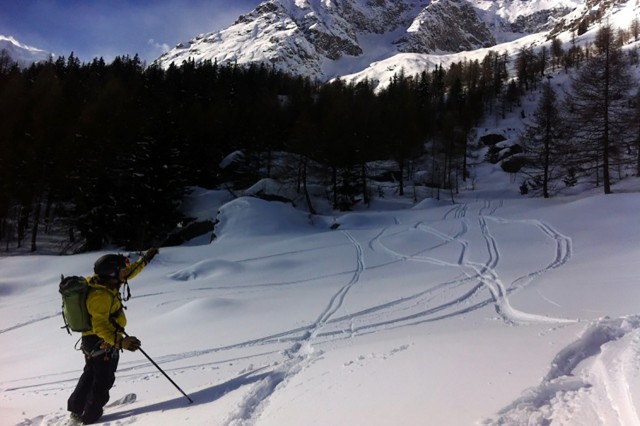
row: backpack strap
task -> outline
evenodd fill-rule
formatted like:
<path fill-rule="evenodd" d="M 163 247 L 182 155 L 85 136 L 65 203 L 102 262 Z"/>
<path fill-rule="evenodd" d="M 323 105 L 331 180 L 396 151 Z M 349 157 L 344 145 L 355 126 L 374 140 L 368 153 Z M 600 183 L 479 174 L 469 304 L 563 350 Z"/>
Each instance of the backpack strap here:
<path fill-rule="evenodd" d="M 63 319 L 64 325 L 61 327 L 59 328 L 65 328 L 69 335 L 72 335 L 69 324 L 66 317 L 64 313 L 64 300 L 61 307 L 61 312 Z"/>
<path fill-rule="evenodd" d="M 109 308 L 109 321 L 114 327 L 114 342 L 118 342 L 117 341 L 118 332 L 122 331 L 123 329 L 115 320 L 126 308 L 122 302 L 121 294 L 117 291 L 115 295 L 112 292 L 105 288 L 89 286 L 89 291 L 95 290 L 96 291 L 102 291 L 108 293 L 111 297 L 111 304 Z M 93 357 L 101 354 L 107 351 L 95 349 L 88 354 L 85 351 L 85 355 L 89 357 Z M 120 301 L 120 308 L 111 314 L 111 310 L 115 302 L 116 298 Z"/>

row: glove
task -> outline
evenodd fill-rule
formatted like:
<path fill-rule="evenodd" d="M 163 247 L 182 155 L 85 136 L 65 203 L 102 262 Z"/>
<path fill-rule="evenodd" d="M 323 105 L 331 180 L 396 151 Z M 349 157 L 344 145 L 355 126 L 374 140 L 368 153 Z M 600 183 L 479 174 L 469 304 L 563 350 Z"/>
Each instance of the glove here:
<path fill-rule="evenodd" d="M 143 256 L 143 258 L 146 264 L 150 263 L 151 260 L 159 253 L 159 249 L 157 248 L 149 248 L 151 249 L 147 250 Z"/>
<path fill-rule="evenodd" d="M 124 349 L 130 351 L 135 351 L 141 348 L 141 341 L 135 337 L 133 336 L 126 336 L 117 343 L 116 346 L 119 349 Z"/>

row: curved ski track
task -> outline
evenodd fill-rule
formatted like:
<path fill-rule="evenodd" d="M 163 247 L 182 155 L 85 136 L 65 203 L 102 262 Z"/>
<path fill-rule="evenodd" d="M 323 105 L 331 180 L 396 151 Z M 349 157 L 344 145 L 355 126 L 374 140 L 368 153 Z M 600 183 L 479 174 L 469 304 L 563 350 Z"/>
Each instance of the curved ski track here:
<path fill-rule="evenodd" d="M 465 218 L 468 210 L 468 206 L 456 207 L 445 214 L 445 220 L 452 211 L 457 219 L 463 219 L 461 231 L 454 236 L 450 236 L 422 223 L 415 224 L 413 229 L 430 233 L 443 240 L 442 244 L 457 243 L 461 246 L 457 263 L 423 255 L 423 252 L 407 255 L 395 252 L 383 243 L 382 238 L 388 228 L 383 229 L 367 245 L 373 252 L 379 247 L 398 260 L 428 262 L 439 266 L 459 268 L 463 277 L 452 281 L 440 283 L 426 290 L 377 306 L 358 312 L 334 318 L 335 313 L 342 307 L 349 290 L 360 280 L 361 275 L 366 269 L 362 246 L 350 232 L 342 231 L 353 245 L 356 253 L 356 266 L 350 281 L 333 294 L 325 308 L 314 323 L 298 338 L 293 338 L 294 343 L 285 353 L 288 359 L 283 365 L 274 371 L 246 397 L 241 409 L 231 416 L 229 422 L 250 422 L 270 396 L 276 391 L 278 386 L 313 361 L 314 353 L 312 346 L 314 339 L 322 337 L 326 339 L 350 337 L 354 333 L 415 324 L 421 322 L 438 320 L 466 313 L 493 303 L 496 312 L 506 323 L 528 323 L 532 322 L 557 323 L 576 322 L 572 320 L 550 318 L 518 311 L 511 307 L 507 295 L 507 290 L 501 281 L 496 270 L 501 258 L 498 243 L 490 231 L 484 211 L 494 214 L 498 207 L 491 207 L 491 202 L 486 201 L 479 212 L 478 225 L 486 245 L 487 260 L 481 264 L 466 260 L 469 242 L 460 238 L 469 231 L 469 225 Z M 545 223 L 535 222 L 521 222 L 524 226 L 534 224 L 548 237 L 556 240 L 556 255 L 551 263 L 544 268 L 517 279 L 518 286 L 510 290 L 521 288 L 530 283 L 534 277 L 565 264 L 571 256 L 571 240 Z M 456 287 L 467 284 L 471 287 L 459 296 L 418 312 L 400 316 L 393 315 L 414 306 L 427 306 L 434 292 L 441 292 L 448 287 Z M 478 296 L 484 288 L 489 291 L 490 297 L 478 301 L 471 305 L 462 306 L 467 301 Z M 335 331 L 321 332 L 328 323 Z M 358 327 L 354 326 L 356 318 L 366 323 Z M 265 338 L 260 344 L 270 342 L 273 338 Z M 393 317 L 385 320 L 375 320 L 385 316 Z M 506 223 L 506 219 L 495 219 L 500 223 Z M 280 340 L 289 333 L 284 333 L 278 336 Z M 299 329 L 291 331 L 298 333 Z"/>
<path fill-rule="evenodd" d="M 485 201 L 478 212 L 477 225 L 485 242 L 487 258 L 483 264 L 468 260 L 469 242 L 463 239 L 472 226 L 467 217 L 469 205 L 456 205 L 444 215 L 443 220 L 451 216 L 460 222 L 460 229 L 455 235 L 449 235 L 421 222 L 414 224 L 411 229 L 431 234 L 442 240 L 440 244 L 416 253 L 406 254 L 399 253 L 384 244 L 384 238 L 390 231 L 390 227 L 384 228 L 366 243 L 370 251 L 383 251 L 393 258 L 386 264 L 373 267 L 383 267 L 391 263 L 406 261 L 425 262 L 444 267 L 456 268 L 460 270 L 459 278 L 441 283 L 432 283 L 424 290 L 357 312 L 336 317 L 350 290 L 366 271 L 364 248 L 349 231 L 342 231 L 355 249 L 355 265 L 349 281 L 331 296 L 326 306 L 313 323 L 306 327 L 302 327 L 243 343 L 237 346 L 262 345 L 291 340 L 293 345 L 283 352 L 287 360 L 270 373 L 264 381 L 247 395 L 240 409 L 229 417 L 229 423 L 236 421 L 249 422 L 256 418 L 267 399 L 283 384 L 317 356 L 312 347 L 316 339 L 328 340 L 349 338 L 355 333 L 369 332 L 394 327 L 401 327 L 429 321 L 435 321 L 464 314 L 492 304 L 499 317 L 509 324 L 534 322 L 555 323 L 574 322 L 566 319 L 557 319 L 519 312 L 510 306 L 507 294 L 531 283 L 535 277 L 565 264 L 571 256 L 571 240 L 550 226 L 538 221 L 511 222 L 504 219 L 482 216 L 483 211 L 493 215 L 502 204 L 492 207 L 491 201 Z M 496 270 L 501 259 L 498 243 L 490 230 L 488 219 L 498 223 L 518 223 L 524 226 L 536 226 L 547 236 L 556 242 L 554 259 L 543 269 L 531 272 L 515 281 L 508 291 L 502 283 Z M 460 246 L 456 262 L 425 255 L 437 248 L 452 243 Z M 433 305 L 429 302 L 451 289 L 463 288 L 461 294 Z M 424 306 L 423 310 L 416 310 L 416 306 Z M 402 227 L 397 219 L 395 227 Z M 489 297 L 481 295 L 487 292 Z"/>
<path fill-rule="evenodd" d="M 231 345 L 162 356 L 155 359 L 162 364 L 245 347 L 289 343 L 291 347 L 281 352 L 283 361 L 275 367 L 266 367 L 267 373 L 246 395 L 236 411 L 228 415 L 227 424 L 252 424 L 270 397 L 294 375 L 317 358 L 319 352 L 313 348 L 314 344 L 337 339 L 345 339 L 359 333 L 373 333 L 379 330 L 401 327 L 458 316 L 492 305 L 499 318 L 509 324 L 534 323 L 563 323 L 576 321 L 560 318 L 551 318 L 519 311 L 510 306 L 508 295 L 531 284 L 535 278 L 568 262 L 572 254 L 572 240 L 548 224 L 535 220 L 513 221 L 493 216 L 503 203 L 483 202 L 474 220 L 468 217 L 470 206 L 466 204 L 455 205 L 443 215 L 442 221 L 459 225 L 459 230 L 452 236 L 422 222 L 404 225 L 395 217 L 395 225 L 385 227 L 363 244 L 348 230 L 340 231 L 354 250 L 354 267 L 349 271 L 340 271 L 320 277 L 312 277 L 302 281 L 250 285 L 246 288 L 289 285 L 331 277 L 338 279 L 345 277 L 344 284 L 333 293 L 314 321 L 307 325 Z M 389 256 L 389 262 L 370 266 L 371 270 L 400 262 L 421 262 L 457 270 L 457 277 L 443 282 L 427 282 L 422 290 L 356 312 L 337 315 L 353 287 L 358 284 L 367 270 L 365 246 L 369 252 L 384 253 Z M 492 233 L 490 223 L 535 227 L 555 243 L 553 260 L 544 267 L 521 276 L 507 286 L 501 280 L 498 271 L 501 260 L 499 243 Z M 411 230 L 428 234 L 439 239 L 440 243 L 414 253 L 399 253 L 385 243 L 385 239 Z M 32 385 L 11 387 L 9 383 L 1 384 L 6 391 L 33 388 L 43 389 L 62 384 L 72 386 L 75 381 L 75 372 L 64 372 L 48 377 L 31 378 L 22 380 L 50 379 Z M 479 262 L 469 260 L 471 244 L 463 238 L 475 227 L 483 238 L 485 261 Z M 145 362 L 123 364 L 120 371 L 127 378 L 148 375 L 151 369 Z M 457 257 L 453 261 L 436 257 L 434 250 L 447 245 L 459 246 Z M 193 368 L 234 360 L 228 360 L 195 364 Z M 252 357 L 272 355 L 278 350 L 268 350 Z M 183 371 L 192 367 L 182 366 L 165 371 Z M 5 332 L 28 324 L 19 324 L 1 331 Z M 192 291 L 215 291 L 220 289 L 203 289 Z M 270 256 L 287 255 L 282 253 Z"/>

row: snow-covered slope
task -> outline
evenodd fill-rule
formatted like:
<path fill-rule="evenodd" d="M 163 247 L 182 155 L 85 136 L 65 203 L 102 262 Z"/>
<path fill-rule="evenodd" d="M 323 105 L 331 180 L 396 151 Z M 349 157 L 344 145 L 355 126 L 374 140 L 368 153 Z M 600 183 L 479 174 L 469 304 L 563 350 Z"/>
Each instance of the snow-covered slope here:
<path fill-rule="evenodd" d="M 51 53 L 29 46 L 22 44 L 14 38 L 12 37 L 0 35 L 0 51 L 5 50 L 12 60 L 23 66 L 28 65 L 35 62 L 46 61 L 52 57 Z"/>
<path fill-rule="evenodd" d="M 310 218 L 286 204 L 244 197 L 226 203 L 227 192 L 197 191 L 190 207 L 201 218 L 219 217 L 218 239 L 210 245 L 206 236 L 179 247 L 163 248 L 150 266 L 131 282 L 133 297 L 127 304 L 128 332 L 142 339 L 144 349 L 195 402 L 191 405 L 142 354 L 125 352 L 121 358 L 112 400 L 134 391 L 137 401 L 108 407 L 100 424 L 161 425 L 382 425 L 489 425 L 640 426 L 640 278 L 637 273 L 640 233 L 637 216 L 640 200 L 638 179 L 621 182 L 610 197 L 594 193 L 548 200 L 522 198 L 504 175 L 492 175 L 492 165 L 484 165 L 475 189 L 456 197 L 456 204 L 427 198 L 417 205 L 394 197 L 391 189 L 368 210 Z M 56 290 L 60 273 L 89 274 L 94 261 L 102 252 L 70 256 L 25 256 L 0 258 L 0 412 L 0 425 L 67 425 L 66 401 L 83 367 L 83 356 L 72 348 L 77 338 L 61 330 L 60 300 Z"/>
<path fill-rule="evenodd" d="M 594 10 L 606 11 L 605 16 L 618 12 L 622 4 L 637 5 L 636 1 L 586 0 L 501 0 L 497 1 L 481 0 L 379 0 L 375 1 L 355 0 L 314 1 L 309 0 L 270 0 L 264 2 L 251 12 L 242 16 L 231 26 L 221 31 L 202 34 L 188 42 L 182 43 L 156 60 L 156 64 L 166 68 L 172 63 L 179 65 L 184 61 L 212 60 L 221 63 L 266 63 L 282 70 L 323 80 L 338 76 L 360 72 L 374 62 L 390 60 L 402 53 L 414 53 L 424 55 L 442 55 L 485 48 L 537 34 L 539 42 L 545 41 L 552 30 L 557 34 L 573 29 L 580 18 L 592 14 Z"/>
<path fill-rule="evenodd" d="M 453 63 L 465 61 L 481 60 L 491 51 L 505 53 L 511 58 L 515 58 L 522 48 L 532 47 L 536 51 L 544 46 L 551 48 L 551 33 L 561 41 L 566 49 L 574 42 L 580 45 L 585 45 L 594 41 L 600 23 L 595 23 L 583 34 L 574 38 L 571 31 L 561 31 L 560 28 L 571 28 L 585 16 L 585 9 L 577 8 L 559 21 L 551 31 L 526 35 L 519 34 L 518 38 L 503 36 L 507 41 L 489 47 L 455 53 L 426 54 L 410 53 L 397 54 L 371 63 L 366 67 L 356 72 L 340 75 L 343 80 L 356 83 L 362 81 L 367 80 L 380 88 L 385 86 L 395 74 L 402 72 L 406 75 L 415 75 L 426 69 L 432 69 L 436 66 L 443 65 L 446 69 Z M 640 2 L 628 1 L 606 9 L 601 22 L 607 22 L 615 28 L 628 29 L 633 19 L 640 19 Z M 630 47 L 635 48 L 636 44 Z"/>

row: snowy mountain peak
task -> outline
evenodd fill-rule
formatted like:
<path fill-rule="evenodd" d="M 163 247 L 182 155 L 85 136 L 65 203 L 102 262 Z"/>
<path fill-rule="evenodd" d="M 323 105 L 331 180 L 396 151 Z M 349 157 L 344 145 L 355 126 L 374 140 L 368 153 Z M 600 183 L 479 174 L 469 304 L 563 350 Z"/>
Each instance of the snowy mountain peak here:
<path fill-rule="evenodd" d="M 616 0 L 420 0 L 269 0 L 262 3 L 252 11 L 239 17 L 234 24 L 223 30 L 199 35 L 187 43 L 182 43 L 156 60 L 156 64 L 166 68 L 172 63 L 179 66 L 183 61 L 213 61 L 238 64 L 265 63 L 288 72 L 322 80 L 363 70 L 371 64 L 403 53 L 436 54 L 454 53 L 489 47 L 537 33 L 566 29 L 575 19 L 566 18 L 579 10 L 579 14 L 589 13 L 595 8 L 608 9 Z"/>
<path fill-rule="evenodd" d="M 49 60 L 53 55 L 50 53 L 40 49 L 22 44 L 13 37 L 9 36 L 0 35 L 0 51 L 5 51 L 13 61 L 17 62 L 20 66 L 27 66 L 32 63 Z"/>

